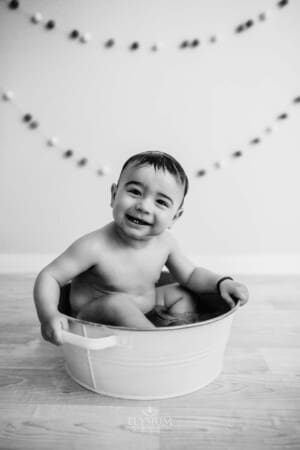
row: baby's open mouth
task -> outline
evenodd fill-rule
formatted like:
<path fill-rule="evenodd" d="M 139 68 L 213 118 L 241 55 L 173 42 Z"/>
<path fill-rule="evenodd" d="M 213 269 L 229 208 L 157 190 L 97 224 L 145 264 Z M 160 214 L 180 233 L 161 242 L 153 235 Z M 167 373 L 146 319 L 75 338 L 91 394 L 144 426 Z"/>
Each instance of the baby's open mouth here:
<path fill-rule="evenodd" d="M 126 216 L 129 221 L 136 224 L 141 225 L 143 225 L 150 226 L 151 224 L 141 219 L 131 216 L 127 214 Z"/>

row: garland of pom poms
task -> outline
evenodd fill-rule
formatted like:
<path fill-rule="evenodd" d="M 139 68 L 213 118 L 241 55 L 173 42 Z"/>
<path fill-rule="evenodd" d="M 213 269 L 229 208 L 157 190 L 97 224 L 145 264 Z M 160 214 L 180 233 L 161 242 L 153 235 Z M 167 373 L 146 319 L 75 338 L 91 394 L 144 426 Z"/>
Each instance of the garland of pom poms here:
<path fill-rule="evenodd" d="M 44 143 L 47 147 L 56 148 L 61 154 L 62 158 L 75 162 L 76 167 L 82 168 L 84 167 L 92 171 L 95 175 L 100 176 L 104 176 L 109 174 L 110 170 L 109 166 L 105 164 L 99 165 L 94 162 L 89 158 L 81 154 L 76 150 L 62 146 L 59 142 L 59 138 L 55 136 L 50 136 L 45 133 L 42 129 L 41 125 L 38 119 L 31 113 L 22 111 L 18 104 L 14 101 L 15 95 L 13 91 L 0 89 L 2 92 L 2 100 L 6 102 L 10 102 L 20 114 L 21 120 L 30 130 L 35 130 L 40 134 L 43 139 Z"/>
<path fill-rule="evenodd" d="M 287 108 L 285 111 L 275 116 L 271 125 L 265 126 L 261 133 L 249 139 L 249 140 L 242 149 L 237 149 L 229 153 L 229 155 L 225 159 L 218 161 L 213 162 L 211 166 L 212 169 L 218 169 L 222 168 L 227 165 L 227 162 L 238 159 L 245 155 L 249 151 L 253 148 L 261 144 L 265 136 L 270 135 L 276 129 L 276 125 L 285 121 L 288 119 L 291 113 Z M 196 171 L 196 177 L 202 177 L 206 175 L 210 168 L 202 168 Z M 290 107 L 294 107 L 300 104 L 300 95 L 295 97 L 294 97 L 290 103 Z"/>
<path fill-rule="evenodd" d="M 44 18 L 42 14 L 39 12 L 30 13 L 23 8 L 20 1 L 16 0 L 3 1 L 2 3 L 6 4 L 9 10 L 22 12 L 24 16 L 28 18 L 32 24 L 42 26 L 47 32 L 59 31 L 71 41 L 86 44 L 93 40 L 91 32 L 82 32 L 76 28 L 71 27 L 67 30 L 60 28 L 57 21 L 53 19 Z M 288 5 L 289 0 L 279 0 L 274 4 L 273 8 L 257 13 L 254 18 L 250 18 L 239 23 L 233 28 L 233 34 L 238 35 L 250 30 L 257 24 L 264 22 L 272 15 L 273 11 L 281 10 Z M 176 47 L 181 50 L 194 49 L 200 48 L 204 45 L 214 45 L 220 41 L 219 34 L 213 33 L 204 39 L 197 37 L 185 39 L 177 42 Z M 143 44 L 137 40 L 136 40 L 126 44 L 125 48 L 132 52 L 136 52 L 139 50 L 144 48 L 154 52 L 161 50 L 165 47 L 164 43 L 159 41 L 146 45 Z M 119 45 L 118 41 L 113 37 L 109 37 L 102 42 L 102 48 L 107 50 L 115 48 Z"/>
<path fill-rule="evenodd" d="M 10 90 L 2 90 L 2 101 L 9 102 L 14 105 L 21 115 L 22 122 L 30 129 L 39 131 L 44 140 L 44 143 L 49 147 L 57 148 L 65 159 L 71 160 L 75 161 L 77 167 L 81 168 L 83 167 L 88 168 L 93 171 L 93 173 L 99 176 L 104 176 L 110 173 L 110 168 L 105 164 L 101 166 L 94 164 L 89 158 L 84 155 L 80 155 L 72 149 L 63 147 L 59 145 L 59 139 L 55 136 L 49 136 L 41 131 L 40 123 L 31 113 L 22 111 L 14 100 L 14 92 Z M 216 161 L 212 163 L 211 168 L 217 170 L 222 168 L 227 165 L 227 162 L 239 159 L 243 156 L 252 148 L 261 144 L 265 136 L 272 134 L 276 127 L 276 124 L 284 122 L 290 117 L 292 108 L 300 104 L 300 95 L 295 97 L 294 97 L 290 103 L 290 109 L 286 108 L 286 110 L 274 116 L 273 122 L 269 125 L 264 127 L 263 131 L 250 139 L 243 149 L 236 149 L 230 152 L 225 159 Z M 197 170 L 195 175 L 198 177 L 204 177 L 211 170 L 208 168 L 202 168 Z"/>

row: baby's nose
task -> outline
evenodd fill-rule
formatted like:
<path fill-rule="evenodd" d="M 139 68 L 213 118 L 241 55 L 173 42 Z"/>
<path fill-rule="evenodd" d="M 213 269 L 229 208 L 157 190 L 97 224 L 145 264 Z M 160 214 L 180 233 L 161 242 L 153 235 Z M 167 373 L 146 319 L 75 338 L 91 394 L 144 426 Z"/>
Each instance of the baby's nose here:
<path fill-rule="evenodd" d="M 145 200 L 140 201 L 136 203 L 136 210 L 140 212 L 146 213 L 150 213 L 151 211 L 151 206 L 150 201 L 143 199 Z"/>

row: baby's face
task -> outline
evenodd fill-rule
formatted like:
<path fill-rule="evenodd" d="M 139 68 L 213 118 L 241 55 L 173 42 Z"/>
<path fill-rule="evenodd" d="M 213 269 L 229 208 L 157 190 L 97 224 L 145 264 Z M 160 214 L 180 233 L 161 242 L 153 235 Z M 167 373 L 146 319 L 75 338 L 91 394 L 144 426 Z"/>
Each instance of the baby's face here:
<path fill-rule="evenodd" d="M 175 221 L 179 218 L 182 212 L 180 206 L 183 199 L 184 188 L 176 179 L 173 175 L 162 170 L 156 170 L 151 166 L 146 165 L 144 166 L 128 166 L 124 171 L 119 181 L 118 186 L 114 184 L 112 187 L 112 200 L 111 205 L 113 209 L 113 216 L 116 224 L 123 234 L 133 239 L 144 240 L 160 234 L 172 226 Z"/>

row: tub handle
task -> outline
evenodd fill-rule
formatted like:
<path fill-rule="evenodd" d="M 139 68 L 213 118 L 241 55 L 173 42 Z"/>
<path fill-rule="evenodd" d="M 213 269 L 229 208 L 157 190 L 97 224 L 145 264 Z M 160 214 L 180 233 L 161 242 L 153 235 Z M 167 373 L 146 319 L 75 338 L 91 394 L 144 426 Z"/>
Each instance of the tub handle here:
<path fill-rule="evenodd" d="M 90 338 L 72 333 L 62 329 L 62 337 L 63 343 L 67 343 L 84 349 L 91 350 L 98 350 L 105 349 L 111 347 L 117 346 L 119 342 L 118 341 L 118 337 L 114 335 L 97 338 Z"/>

